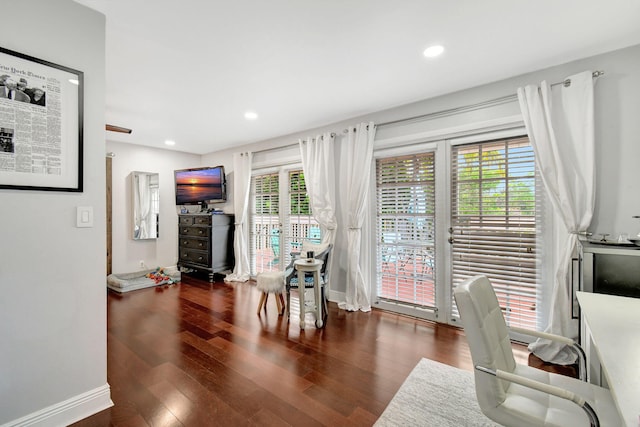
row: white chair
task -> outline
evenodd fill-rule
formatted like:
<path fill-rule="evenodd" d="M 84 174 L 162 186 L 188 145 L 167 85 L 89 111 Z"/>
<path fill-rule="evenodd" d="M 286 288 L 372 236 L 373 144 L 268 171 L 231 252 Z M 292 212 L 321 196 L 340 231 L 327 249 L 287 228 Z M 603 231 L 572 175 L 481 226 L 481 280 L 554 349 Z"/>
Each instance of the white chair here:
<path fill-rule="evenodd" d="M 522 427 L 554 426 L 561 427 L 586 425 L 621 426 L 621 421 L 611 394 L 607 389 L 573 378 L 540 370 L 532 367 L 516 363 L 513 355 L 508 329 L 492 285 L 485 276 L 476 276 L 461 283 L 454 290 L 454 296 L 464 327 L 475 368 L 475 382 L 476 394 L 480 408 L 487 417 L 505 426 Z"/>

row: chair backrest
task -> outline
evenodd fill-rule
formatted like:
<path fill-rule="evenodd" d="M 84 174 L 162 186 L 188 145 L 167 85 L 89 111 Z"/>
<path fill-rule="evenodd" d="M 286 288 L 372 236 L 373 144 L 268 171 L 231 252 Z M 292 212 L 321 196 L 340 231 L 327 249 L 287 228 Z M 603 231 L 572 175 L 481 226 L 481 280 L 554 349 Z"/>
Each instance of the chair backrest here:
<path fill-rule="evenodd" d="M 454 290 L 454 296 L 464 327 L 474 365 L 481 365 L 489 368 L 513 372 L 516 366 L 506 323 L 493 288 L 487 277 L 483 276 L 475 276 L 459 284 Z M 491 375 L 474 370 L 477 400 L 482 410 L 495 408 L 504 401 L 510 384 Z"/>
<path fill-rule="evenodd" d="M 308 251 L 314 251 L 314 258 L 321 260 L 323 263 L 320 273 L 323 277 L 324 280 L 326 280 L 326 274 L 329 262 L 329 258 L 333 245 L 329 243 L 315 243 L 307 241 L 302 242 L 301 252 L 302 256 Z"/>

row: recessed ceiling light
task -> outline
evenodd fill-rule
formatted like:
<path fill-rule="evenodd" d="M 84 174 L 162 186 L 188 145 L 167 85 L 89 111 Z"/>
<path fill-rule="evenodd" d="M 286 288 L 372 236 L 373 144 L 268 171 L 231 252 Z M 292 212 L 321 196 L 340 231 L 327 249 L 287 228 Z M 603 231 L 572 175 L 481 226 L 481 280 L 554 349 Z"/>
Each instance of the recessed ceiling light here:
<path fill-rule="evenodd" d="M 256 120 L 258 117 L 257 113 L 256 113 L 252 111 L 246 111 L 244 115 L 245 119 L 250 120 Z"/>
<path fill-rule="evenodd" d="M 169 146 L 173 146 L 175 145 L 175 141 L 171 140 L 167 140 L 166 139 L 165 144 Z"/>
<path fill-rule="evenodd" d="M 423 53 L 425 57 L 432 58 L 436 57 L 440 55 L 444 52 L 444 47 L 440 45 L 435 45 L 427 48 Z"/>

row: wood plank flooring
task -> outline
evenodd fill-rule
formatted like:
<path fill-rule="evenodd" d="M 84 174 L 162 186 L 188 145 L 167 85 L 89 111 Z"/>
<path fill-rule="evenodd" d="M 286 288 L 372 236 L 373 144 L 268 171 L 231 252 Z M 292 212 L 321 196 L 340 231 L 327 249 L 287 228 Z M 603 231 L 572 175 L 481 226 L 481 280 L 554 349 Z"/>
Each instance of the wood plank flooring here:
<path fill-rule="evenodd" d="M 213 283 L 184 275 L 181 284 L 140 290 L 121 295 L 108 292 L 108 380 L 115 406 L 76 423 L 76 427 L 99 426 L 371 426 L 380 415 L 418 361 L 424 357 L 471 371 L 471 359 L 463 332 L 455 328 L 376 310 L 369 313 L 341 311 L 330 302 L 326 327 L 320 330 L 313 328 L 313 315 L 308 313 L 307 330 L 299 330 L 297 298 L 292 297 L 291 321 L 277 314 L 275 299 L 271 296 L 259 317 L 256 312 L 260 295 L 252 282 L 229 284 L 220 281 Z M 519 362 L 554 369 L 530 358 L 525 346 L 513 345 Z"/>

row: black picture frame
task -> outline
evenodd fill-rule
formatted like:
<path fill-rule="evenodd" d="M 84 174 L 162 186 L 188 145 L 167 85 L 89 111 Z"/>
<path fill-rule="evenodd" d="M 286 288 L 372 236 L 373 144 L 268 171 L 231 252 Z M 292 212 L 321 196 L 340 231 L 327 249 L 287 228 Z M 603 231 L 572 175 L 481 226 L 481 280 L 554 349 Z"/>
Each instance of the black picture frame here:
<path fill-rule="evenodd" d="M 83 192 L 83 106 L 84 72 L 0 47 L 0 189 L 75 192 Z"/>

